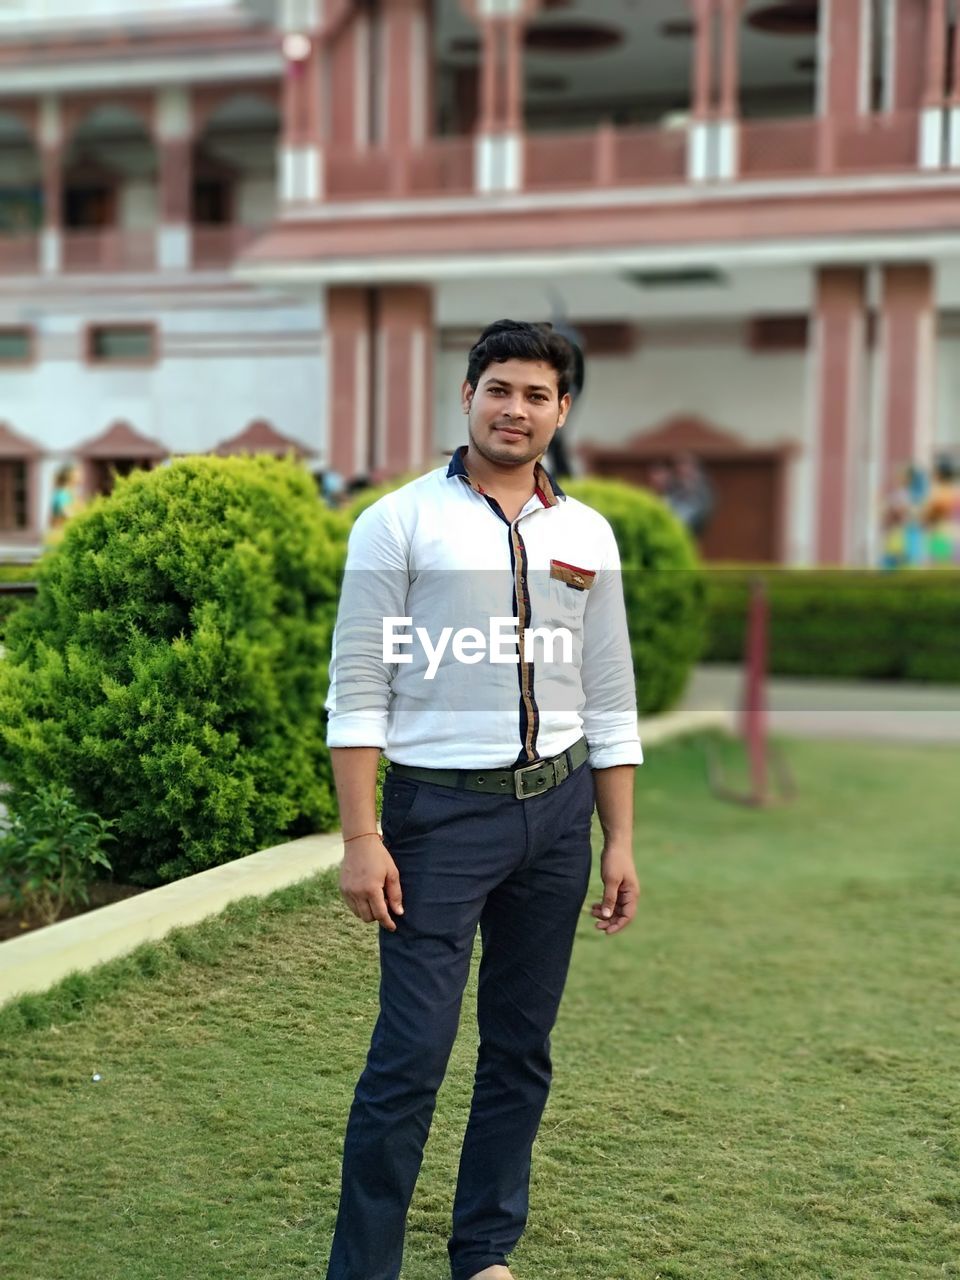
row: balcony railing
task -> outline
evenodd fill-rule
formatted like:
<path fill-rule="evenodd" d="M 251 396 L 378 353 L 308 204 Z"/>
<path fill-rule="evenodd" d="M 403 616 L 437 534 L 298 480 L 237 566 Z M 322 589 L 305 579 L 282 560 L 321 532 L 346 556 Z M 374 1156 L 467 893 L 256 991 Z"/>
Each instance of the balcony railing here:
<path fill-rule="evenodd" d="M 152 270 L 156 265 L 156 231 L 152 229 L 132 229 L 109 227 L 89 230 L 64 230 L 62 241 L 62 264 L 65 271 L 80 272 L 103 271 L 139 271 Z"/>
<path fill-rule="evenodd" d="M 331 199 L 357 199 L 470 194 L 474 188 L 474 148 L 472 138 L 441 138 L 408 152 L 377 147 L 358 151 L 329 152 L 326 158 L 326 193 Z"/>
<path fill-rule="evenodd" d="M 216 225 L 195 224 L 191 230 L 191 259 L 193 267 L 200 269 L 215 269 L 230 266 L 244 249 L 264 231 L 265 227 L 240 224 Z"/>
<path fill-rule="evenodd" d="M 40 269 L 40 237 L 33 233 L 0 233 L 0 274 L 34 274 Z"/>
<path fill-rule="evenodd" d="M 739 175 L 744 178 L 780 178 L 805 176 L 905 172 L 915 171 L 918 167 L 919 117 L 915 111 L 833 119 L 828 118 L 769 121 L 746 121 L 741 125 Z"/>
<path fill-rule="evenodd" d="M 528 134 L 525 140 L 524 187 L 531 191 L 574 189 L 599 187 L 671 184 L 685 180 L 687 148 L 686 131 L 658 128 L 636 128 L 618 129 L 605 125 L 593 131 L 558 134 Z"/>

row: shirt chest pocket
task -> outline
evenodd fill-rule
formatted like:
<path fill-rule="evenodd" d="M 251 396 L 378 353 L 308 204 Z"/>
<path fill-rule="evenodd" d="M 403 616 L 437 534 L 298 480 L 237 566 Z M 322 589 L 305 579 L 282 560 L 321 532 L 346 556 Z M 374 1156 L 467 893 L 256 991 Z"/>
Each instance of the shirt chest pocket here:
<path fill-rule="evenodd" d="M 542 622 L 557 625 L 579 625 L 582 620 L 590 590 L 593 586 L 596 578 L 596 570 L 551 558 L 549 571 L 541 575 L 543 588 L 542 596 L 548 617 L 543 617 Z"/>

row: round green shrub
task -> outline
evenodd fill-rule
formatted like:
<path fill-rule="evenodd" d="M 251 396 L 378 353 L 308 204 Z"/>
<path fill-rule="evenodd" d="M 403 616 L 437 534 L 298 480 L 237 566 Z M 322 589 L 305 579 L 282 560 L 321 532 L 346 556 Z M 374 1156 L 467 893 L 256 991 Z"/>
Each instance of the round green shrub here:
<path fill-rule="evenodd" d="M 611 524 L 620 550 L 623 584 L 637 687 L 638 710 L 642 716 L 663 712 L 674 706 L 683 694 L 691 669 L 704 647 L 706 626 L 706 585 L 693 542 L 685 529 L 662 502 L 647 491 L 616 481 L 598 478 L 564 481 L 563 491 L 600 512 Z"/>
<path fill-rule="evenodd" d="M 114 875 L 147 885 L 172 880 L 307 832 L 330 827 L 336 819 L 323 710 L 339 577 L 345 554 L 347 522 L 318 502 L 312 478 L 289 459 L 196 457 L 119 481 L 114 492 L 76 516 L 38 567 L 38 599 L 9 620 L 0 670 L 0 775 L 12 788 L 11 807 L 44 782 L 69 784 L 82 806 L 115 821 Z"/>
<path fill-rule="evenodd" d="M 32 582 L 36 575 L 36 570 L 33 564 L 0 564 L 0 583 L 9 583 Z M 7 621 L 17 609 L 27 602 L 28 597 L 17 594 L 0 593 L 0 644 L 2 644 Z"/>

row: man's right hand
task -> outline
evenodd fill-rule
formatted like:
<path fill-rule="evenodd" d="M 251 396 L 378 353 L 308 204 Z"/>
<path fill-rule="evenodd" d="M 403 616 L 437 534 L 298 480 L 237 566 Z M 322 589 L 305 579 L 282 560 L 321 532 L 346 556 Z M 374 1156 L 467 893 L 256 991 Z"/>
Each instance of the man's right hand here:
<path fill-rule="evenodd" d="M 366 923 L 378 922 L 389 931 L 396 931 L 396 925 L 390 914 L 403 915 L 402 897 L 398 869 L 379 835 L 371 834 L 349 842 L 346 846 L 340 874 L 340 891 L 351 911 Z"/>

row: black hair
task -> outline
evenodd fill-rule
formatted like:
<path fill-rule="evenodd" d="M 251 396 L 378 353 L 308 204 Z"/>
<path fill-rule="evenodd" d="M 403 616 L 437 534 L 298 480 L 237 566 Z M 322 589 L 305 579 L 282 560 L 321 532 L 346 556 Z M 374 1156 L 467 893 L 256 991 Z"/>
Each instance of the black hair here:
<path fill-rule="evenodd" d="M 502 319 L 487 326 L 469 352 L 466 379 L 475 391 L 482 375 L 492 363 L 503 363 L 512 359 L 546 363 L 554 369 L 557 376 L 558 398 L 562 399 L 569 391 L 575 352 L 570 342 L 547 323 L 538 324 Z"/>

